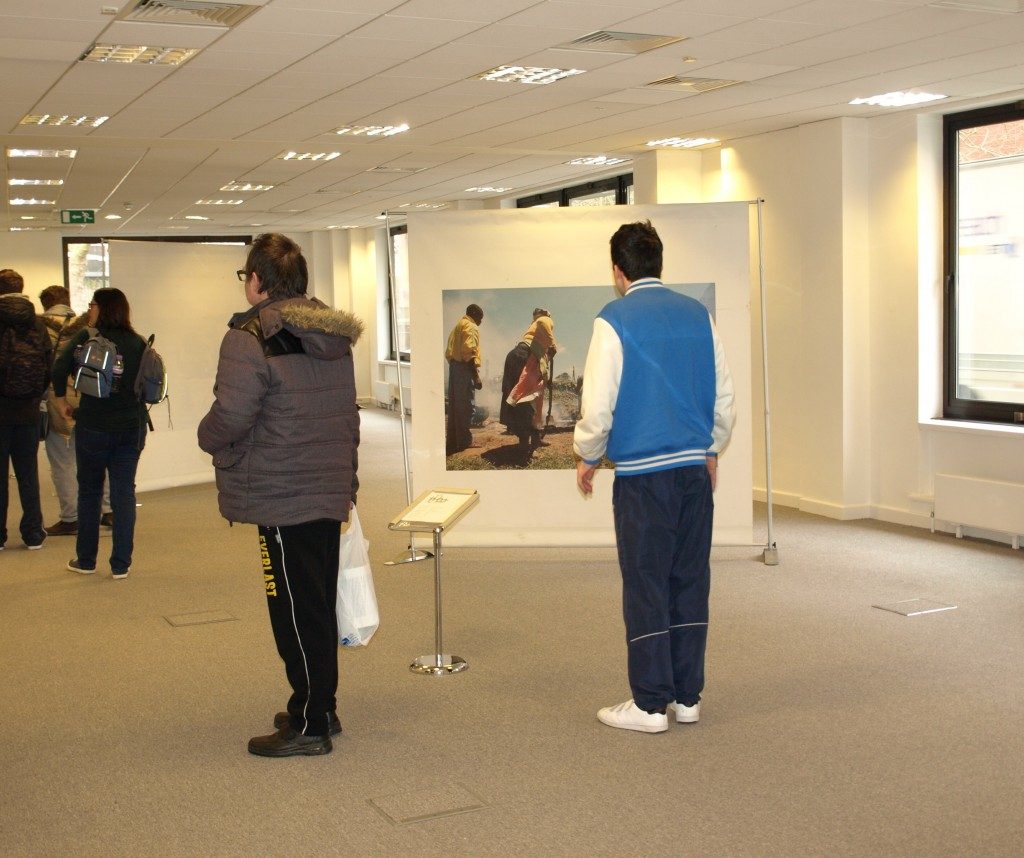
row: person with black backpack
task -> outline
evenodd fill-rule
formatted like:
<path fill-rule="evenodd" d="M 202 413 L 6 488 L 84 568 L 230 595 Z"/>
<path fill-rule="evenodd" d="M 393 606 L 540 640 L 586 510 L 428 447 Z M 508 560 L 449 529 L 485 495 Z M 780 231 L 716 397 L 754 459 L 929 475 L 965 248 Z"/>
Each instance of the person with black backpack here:
<path fill-rule="evenodd" d="M 78 529 L 78 496 L 77 467 L 74 439 L 75 424 L 73 418 L 67 418 L 57 406 L 52 392 L 45 402 L 46 420 L 43 440 L 59 508 L 59 520 L 45 528 L 48 536 L 75 536 Z M 88 326 L 87 312 L 77 316 L 70 305 L 70 296 L 67 288 L 51 284 L 38 295 L 44 311 L 39 317 L 47 328 L 55 357 L 59 354 L 71 338 Z M 105 486 L 102 510 L 101 525 L 112 528 L 112 517 L 108 492 Z M 66 397 L 74 410 L 78 407 L 79 395 L 70 387 Z"/>
<path fill-rule="evenodd" d="M 4 549 L 7 538 L 9 463 L 13 465 L 22 507 L 20 532 L 25 545 L 29 550 L 41 548 L 46 537 L 41 510 L 37 460 L 40 430 L 40 403 L 49 383 L 52 350 L 49 337 L 30 300 L 23 295 L 24 281 L 21 275 L 9 268 L 0 271 L 0 458 L 2 465 L 0 488 L 0 550 Z"/>
<path fill-rule="evenodd" d="M 133 558 L 135 515 L 135 477 L 147 430 L 147 411 L 135 391 L 135 383 L 147 342 L 131 327 L 129 302 L 122 291 L 113 287 L 96 290 L 88 310 L 88 326 L 72 337 L 53 363 L 54 402 L 65 416 L 76 418 L 75 439 L 78 481 L 78 527 L 75 556 L 67 564 L 67 569 L 87 575 L 96 572 L 103 478 L 108 477 L 113 518 L 113 546 L 109 561 L 113 579 L 126 579 Z M 70 374 L 81 397 L 76 413 L 65 397 Z"/>

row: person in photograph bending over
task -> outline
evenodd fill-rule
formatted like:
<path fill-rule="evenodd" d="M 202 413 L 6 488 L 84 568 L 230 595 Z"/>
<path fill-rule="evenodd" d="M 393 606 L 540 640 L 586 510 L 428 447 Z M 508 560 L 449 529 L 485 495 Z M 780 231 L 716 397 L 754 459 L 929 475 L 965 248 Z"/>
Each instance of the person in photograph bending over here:
<path fill-rule="evenodd" d="M 618 298 L 604 307 L 595 321 L 584 373 L 580 419 L 574 434 L 578 487 L 586 497 L 592 493 L 595 472 L 605 454 L 614 462 L 613 507 L 616 540 L 622 579 L 631 700 L 599 710 L 598 719 L 608 726 L 653 733 L 668 729 L 667 707 L 674 706 L 676 722 L 690 723 L 698 721 L 707 632 L 713 504 L 719 454 L 729 441 L 734 421 L 733 384 L 711 314 L 700 302 L 667 289 L 661 282 L 663 245 L 650 221 L 622 225 L 611 238 L 612 273 Z"/>
<path fill-rule="evenodd" d="M 544 396 L 551 383 L 551 360 L 557 351 L 554 336 L 554 322 L 546 308 L 534 308 L 532 323 L 522 336 L 521 342 L 509 357 L 521 355 L 525 346 L 526 357 L 519 376 L 509 391 L 504 391 L 503 408 L 508 405 L 514 415 L 519 404 L 529 404 L 531 411 L 530 419 L 529 448 L 534 449 L 540 445 L 541 432 L 544 428 L 543 415 Z M 520 445 L 525 448 L 527 444 L 521 432 L 517 432 L 520 437 Z"/>
<path fill-rule="evenodd" d="M 47 390 L 52 355 L 49 337 L 30 300 L 23 295 L 24 281 L 19 272 L 4 268 L 0 273 L 0 460 L 2 467 L 0 490 L 0 552 L 4 549 L 7 538 L 7 519 L 9 492 L 9 466 L 13 464 L 22 510 L 20 533 L 25 546 L 32 551 L 41 548 L 47 535 L 43 527 L 38 474 L 38 449 L 40 429 L 40 403 Z"/>
<path fill-rule="evenodd" d="M 113 545 L 109 560 L 114 579 L 127 579 L 133 558 L 136 511 L 135 480 L 139 459 L 146 442 L 147 423 L 145 407 L 135 395 L 134 386 L 146 341 L 131 327 L 129 302 L 121 289 L 103 288 L 95 291 L 87 313 L 88 326 L 71 337 L 53 364 L 53 389 L 56 408 L 67 419 L 75 418 L 75 445 L 78 487 L 76 556 L 66 564 L 68 569 L 85 575 L 96 571 L 104 480 L 108 479 L 113 517 Z M 69 375 L 73 369 L 75 348 L 90 339 L 90 327 L 115 345 L 123 370 L 119 376 L 115 364 L 114 382 L 108 398 L 82 394 L 76 411 L 66 397 Z"/>
<path fill-rule="evenodd" d="M 448 399 L 448 414 L 446 432 L 446 455 L 457 453 L 472 446 L 471 422 L 474 409 L 475 391 L 483 388 L 480 373 L 482 361 L 479 327 L 484 317 L 483 311 L 477 304 L 470 304 L 466 309 L 465 315 L 456 323 L 449 335 L 445 356 L 449 366 Z"/>
<path fill-rule="evenodd" d="M 74 419 L 66 417 L 56 404 L 51 387 L 51 395 L 46 402 L 48 430 L 45 439 L 45 448 L 50 467 L 51 477 L 59 503 L 59 520 L 45 530 L 49 536 L 78 535 L 78 495 L 77 468 L 74 437 Z M 69 340 L 88 325 L 88 312 L 77 317 L 70 305 L 69 291 L 64 286 L 50 285 L 38 295 L 44 311 L 40 316 L 49 334 L 55 356 L 59 355 Z M 108 493 L 105 482 L 101 510 L 101 525 L 111 528 L 112 524 Z M 79 405 L 78 392 L 68 387 L 65 397 L 74 411 Z"/>
<path fill-rule="evenodd" d="M 356 501 L 359 427 L 351 349 L 364 329 L 357 317 L 307 297 L 308 271 L 300 246 L 284 235 L 269 232 L 254 239 L 244 268 L 237 272 L 250 308 L 232 317 L 220 348 L 213 404 L 198 428 L 199 447 L 213 456 L 221 515 L 229 521 L 257 524 L 261 558 L 260 564 L 274 637 L 292 692 L 286 710 L 274 716 L 275 732 L 249 740 L 249 753 L 275 757 L 328 754 L 332 749 L 331 736 L 342 731 L 336 712 L 338 630 L 336 608 L 340 528 Z"/>

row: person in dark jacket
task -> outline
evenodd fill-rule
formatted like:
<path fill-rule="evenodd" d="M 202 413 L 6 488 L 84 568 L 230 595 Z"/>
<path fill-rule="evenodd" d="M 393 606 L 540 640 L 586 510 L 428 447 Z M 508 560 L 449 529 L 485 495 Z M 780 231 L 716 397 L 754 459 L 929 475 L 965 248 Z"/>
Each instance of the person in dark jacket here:
<path fill-rule="evenodd" d="M 198 428 L 199 446 L 214 458 L 221 514 L 230 521 L 257 524 L 262 572 L 275 641 L 293 691 L 286 710 L 274 716 L 275 733 L 250 739 L 249 753 L 275 757 L 328 754 L 332 749 L 330 736 L 342 730 L 336 714 L 338 628 L 335 611 L 340 529 L 356 499 L 359 426 L 351 348 L 364 329 L 357 317 L 306 297 L 308 268 L 299 246 L 282 234 L 270 233 L 255 238 L 243 270 L 237 271 L 252 309 L 235 315 L 222 342 L 214 390 L 215 401 Z"/>
<path fill-rule="evenodd" d="M 134 385 L 146 342 L 131 326 L 129 302 L 123 292 L 115 288 L 102 288 L 95 291 L 88 310 L 88 326 L 74 335 L 56 358 L 53 368 L 53 387 L 55 405 L 66 418 L 75 417 L 75 445 L 78 485 L 78 525 L 75 557 L 66 564 L 69 570 L 84 574 L 94 573 L 96 569 L 104 480 L 109 480 L 111 509 L 113 516 L 112 551 L 109 559 L 112 577 L 119 580 L 127 578 L 133 557 L 136 512 L 135 479 L 141 453 L 145 445 L 147 424 L 145 407 L 134 394 Z M 72 370 L 75 348 L 90 339 L 90 326 L 115 345 L 123 370 L 119 377 L 115 366 L 115 384 L 108 398 L 82 394 L 76 411 L 66 399 L 68 377 Z"/>
<path fill-rule="evenodd" d="M 50 339 L 30 300 L 23 295 L 24 281 L 20 274 L 10 269 L 0 270 L 0 400 L 0 460 L 2 464 L 0 491 L 0 551 L 7 541 L 8 480 L 8 463 L 13 464 L 22 510 L 20 532 L 27 549 L 40 549 L 47 535 L 43 527 L 39 486 L 37 456 L 39 441 L 40 403 L 49 383 L 49 373 L 45 369 L 35 384 L 26 382 L 30 374 L 49 367 L 52 357 Z"/>
<path fill-rule="evenodd" d="M 46 403 L 48 426 L 45 442 L 45 448 L 50 467 L 51 477 L 59 501 L 60 516 L 56 523 L 46 528 L 47 536 L 76 536 L 78 529 L 78 490 L 74 427 L 74 420 L 65 416 L 58 408 L 52 392 Z M 76 317 L 70 305 L 69 291 L 64 286 L 50 285 L 38 295 L 44 311 L 40 317 L 47 329 L 55 356 L 59 355 L 69 340 L 89 325 L 88 312 Z M 102 505 L 101 526 L 112 527 L 112 517 L 105 483 Z M 80 398 L 72 386 L 66 390 L 65 397 L 72 406 L 72 411 L 77 410 Z"/>

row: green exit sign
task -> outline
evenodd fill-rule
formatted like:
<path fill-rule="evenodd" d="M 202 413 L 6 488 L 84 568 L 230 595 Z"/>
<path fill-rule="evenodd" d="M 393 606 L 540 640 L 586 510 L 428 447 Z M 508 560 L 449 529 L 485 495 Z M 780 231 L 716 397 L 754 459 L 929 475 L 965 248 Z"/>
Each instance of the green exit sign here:
<path fill-rule="evenodd" d="M 95 223 L 95 210 L 61 210 L 61 224 L 91 224 Z"/>

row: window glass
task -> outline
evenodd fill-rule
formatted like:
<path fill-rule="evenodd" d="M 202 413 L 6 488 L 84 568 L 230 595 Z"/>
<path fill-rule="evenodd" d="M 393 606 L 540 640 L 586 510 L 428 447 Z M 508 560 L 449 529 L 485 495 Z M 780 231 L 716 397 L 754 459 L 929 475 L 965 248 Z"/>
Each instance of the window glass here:
<path fill-rule="evenodd" d="M 410 325 L 410 313 L 408 251 L 408 243 L 407 226 L 394 229 L 391 237 L 392 244 L 395 284 L 396 311 L 398 330 L 397 335 L 398 347 L 403 359 L 408 359 L 411 354 Z"/>
<path fill-rule="evenodd" d="M 951 182 L 953 217 L 949 219 L 952 235 L 948 235 L 947 265 L 951 267 L 951 293 L 947 305 L 947 415 L 1013 421 L 1024 403 L 1024 200 L 1024 118 L 954 129 L 947 137 L 947 147 L 955 147 L 955 153 L 947 152 L 947 182 Z"/>
<path fill-rule="evenodd" d="M 573 197 L 569 199 L 569 206 L 612 206 L 616 205 L 616 191 L 613 189 L 595 192 Z"/>
<path fill-rule="evenodd" d="M 94 243 L 76 242 L 68 242 L 66 246 L 68 269 L 68 287 L 71 298 L 71 307 L 80 314 L 85 311 L 91 299 L 92 293 L 99 288 L 108 287 L 110 283 L 108 247 L 104 242 L 99 241 Z"/>

